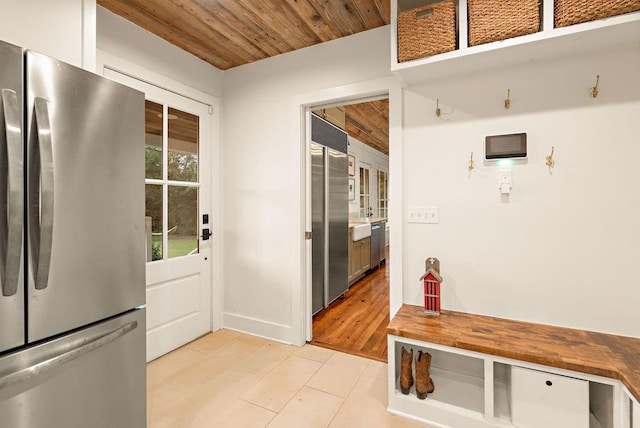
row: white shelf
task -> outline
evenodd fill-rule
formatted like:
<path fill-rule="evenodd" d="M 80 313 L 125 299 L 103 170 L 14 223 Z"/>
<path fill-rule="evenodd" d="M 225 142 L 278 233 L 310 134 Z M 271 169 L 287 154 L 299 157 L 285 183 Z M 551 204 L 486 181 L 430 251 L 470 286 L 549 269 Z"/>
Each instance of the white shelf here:
<path fill-rule="evenodd" d="M 495 405 L 494 410 L 494 417 L 499 420 L 508 423 L 511 419 L 510 400 L 507 383 L 495 381 L 494 386 L 494 401 Z"/>
<path fill-rule="evenodd" d="M 595 51 L 603 51 L 618 48 L 640 46 L 640 12 L 632 13 L 560 28 L 553 28 L 553 1 L 544 0 L 543 21 L 543 30 L 536 33 L 472 47 L 467 47 L 467 33 L 466 0 L 459 0 L 458 22 L 459 48 L 454 51 L 401 63 L 397 62 L 397 2 L 392 2 L 392 44 L 391 71 L 402 79 L 406 86 L 412 87 L 438 79 L 511 66 L 536 61 Z"/>
<path fill-rule="evenodd" d="M 415 398 L 419 402 L 437 402 L 467 410 L 474 413 L 478 416 L 482 415 L 484 411 L 484 383 L 483 379 L 459 373 L 435 368 L 431 368 L 430 373 L 433 380 L 435 387 L 434 393 L 429 393 L 425 400 L 419 400 L 416 394 L 415 385 L 411 387 L 409 394 L 403 396 Z M 399 382 L 399 377 L 396 383 L 397 394 L 401 394 Z"/>

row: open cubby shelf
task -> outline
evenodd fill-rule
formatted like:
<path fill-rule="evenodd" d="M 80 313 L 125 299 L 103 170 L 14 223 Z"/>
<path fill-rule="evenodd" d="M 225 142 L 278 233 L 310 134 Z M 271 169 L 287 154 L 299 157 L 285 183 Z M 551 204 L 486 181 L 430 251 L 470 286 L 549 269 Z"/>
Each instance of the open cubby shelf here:
<path fill-rule="evenodd" d="M 634 401 L 624 393 L 620 383 L 611 379 L 518 361 L 393 335 L 389 335 L 389 374 L 390 378 L 389 397 L 389 410 L 393 413 L 400 414 L 444 427 L 464 426 L 470 428 L 495 427 L 514 427 L 512 420 L 512 368 L 525 369 L 535 375 L 578 380 L 588 387 L 588 406 L 585 402 L 585 428 L 632 428 Z M 407 350 L 413 349 L 414 357 L 418 350 L 432 354 L 431 376 L 435 385 L 435 391 L 422 400 L 417 398 L 414 385 L 407 396 L 400 392 L 401 349 L 403 345 Z M 624 412 L 624 407 L 616 402 L 622 398 L 627 401 L 626 419 L 617 415 Z M 550 406 L 550 413 L 555 410 Z"/>
<path fill-rule="evenodd" d="M 533 59 L 558 58 L 567 55 L 596 50 L 602 51 L 625 46 L 640 46 L 640 11 L 554 29 L 554 0 L 541 0 L 541 30 L 534 33 L 474 46 L 468 46 L 468 31 L 467 0 L 456 0 L 456 20 L 457 50 L 404 62 L 398 62 L 397 21 L 400 12 L 435 2 L 431 0 L 392 0 L 391 49 L 391 70 L 410 86 L 465 73 L 493 69 L 523 63 Z"/>

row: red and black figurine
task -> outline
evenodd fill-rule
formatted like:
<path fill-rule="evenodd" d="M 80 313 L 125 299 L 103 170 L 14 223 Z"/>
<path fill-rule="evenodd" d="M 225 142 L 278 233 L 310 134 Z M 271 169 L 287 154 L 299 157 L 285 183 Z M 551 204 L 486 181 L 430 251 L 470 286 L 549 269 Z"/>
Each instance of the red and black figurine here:
<path fill-rule="evenodd" d="M 440 274 L 440 264 L 437 258 L 430 257 L 425 260 L 425 274 L 420 279 L 423 283 L 425 314 L 432 316 L 437 316 L 440 314 L 441 306 L 441 292 L 440 285 L 442 282 L 442 277 Z"/>

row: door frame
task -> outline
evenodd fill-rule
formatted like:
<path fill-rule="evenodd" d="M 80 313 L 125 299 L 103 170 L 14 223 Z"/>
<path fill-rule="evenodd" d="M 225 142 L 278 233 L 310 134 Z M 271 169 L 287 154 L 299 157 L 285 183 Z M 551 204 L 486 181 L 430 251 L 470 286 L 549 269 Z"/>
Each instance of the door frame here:
<path fill-rule="evenodd" d="M 312 338 L 311 273 L 311 240 L 305 240 L 305 231 L 311 231 L 310 113 L 313 108 L 370 101 L 387 97 L 389 98 L 389 208 L 390 243 L 394 249 L 390 255 L 390 314 L 392 318 L 402 305 L 403 253 L 403 214 L 405 210 L 402 191 L 403 175 L 402 169 L 403 159 L 402 139 L 403 93 L 401 82 L 395 78 L 388 77 L 301 94 L 292 98 L 291 107 L 291 129 L 293 177 L 299 177 L 298 198 L 293 198 L 299 204 L 291 208 L 300 213 L 297 226 L 299 239 L 295 243 L 300 258 L 296 275 L 299 286 L 294 286 L 292 292 L 292 302 L 293 344 L 302 345 Z"/>
<path fill-rule="evenodd" d="M 210 157 L 208 161 L 211 167 L 210 180 L 210 204 L 206 208 L 210 214 L 210 226 L 212 231 L 211 244 L 211 254 L 209 266 L 211 280 L 210 284 L 211 308 L 210 331 L 222 329 L 223 273 L 224 266 L 222 260 L 223 238 L 221 212 L 221 166 L 220 129 L 221 125 L 220 116 L 220 100 L 216 97 L 181 83 L 121 58 L 98 49 L 96 73 L 103 76 L 107 69 L 124 75 L 175 94 L 209 106 L 212 113 L 210 134 L 211 138 Z"/>

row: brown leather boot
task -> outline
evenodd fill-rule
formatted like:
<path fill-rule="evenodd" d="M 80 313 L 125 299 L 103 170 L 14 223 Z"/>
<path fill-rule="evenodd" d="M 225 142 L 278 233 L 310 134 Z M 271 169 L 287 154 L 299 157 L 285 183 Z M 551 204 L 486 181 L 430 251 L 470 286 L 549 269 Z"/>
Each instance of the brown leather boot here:
<path fill-rule="evenodd" d="M 430 366 L 432 357 L 428 352 L 418 351 L 415 358 L 416 374 L 416 394 L 419 399 L 425 399 L 428 393 L 432 393 L 435 389 L 433 381 L 430 375 Z"/>
<path fill-rule="evenodd" d="M 410 387 L 414 384 L 412 370 L 413 352 L 412 348 L 409 352 L 403 346 L 401 349 L 401 365 L 400 386 L 402 394 L 409 395 Z"/>

